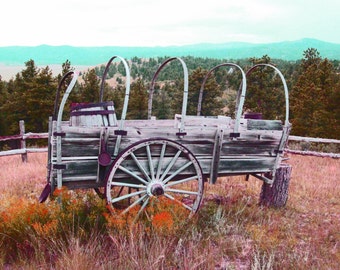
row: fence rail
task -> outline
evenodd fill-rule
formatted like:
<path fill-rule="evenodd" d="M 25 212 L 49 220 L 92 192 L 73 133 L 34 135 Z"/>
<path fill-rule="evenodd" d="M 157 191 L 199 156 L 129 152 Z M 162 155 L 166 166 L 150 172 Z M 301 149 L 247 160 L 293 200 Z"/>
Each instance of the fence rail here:
<path fill-rule="evenodd" d="M 290 135 L 292 136 L 289 136 L 289 141 L 309 142 L 322 143 L 330 143 L 339 144 L 340 142 L 340 140 L 333 139 L 317 138 L 308 137 L 294 136 Z"/>
<path fill-rule="evenodd" d="M 36 139 L 44 139 L 48 138 L 48 133 L 34 133 L 30 132 L 22 135 L 4 136 L 0 136 L 0 141 L 18 140 Z"/>
<path fill-rule="evenodd" d="M 0 157 L 5 156 L 21 154 L 23 162 L 27 162 L 27 154 L 30 153 L 47 152 L 48 148 L 47 147 L 41 148 L 26 148 L 26 139 L 48 139 L 48 133 L 32 133 L 34 132 L 25 133 L 25 127 L 23 119 L 19 123 L 20 130 L 20 134 L 16 135 L 8 136 L 0 136 L 0 142 L 14 140 L 20 140 L 20 148 L 11 150 L 4 151 L 0 151 Z M 328 143 L 336 144 L 340 144 L 340 140 L 333 139 L 317 138 L 306 137 L 296 136 L 289 136 L 289 141 L 301 142 Z M 305 155 L 309 155 L 323 157 L 340 158 L 340 154 L 336 153 L 328 153 L 312 151 L 295 150 L 287 148 L 286 147 L 285 152 L 293 154 Z"/>
<path fill-rule="evenodd" d="M 304 142 L 311 143 L 332 144 L 340 144 L 340 140 L 333 139 L 317 138 L 308 137 L 294 136 L 289 136 L 289 142 L 297 142 L 301 143 Z M 285 151 L 288 153 L 302 155 L 307 155 L 312 156 L 323 157 L 340 158 L 340 154 L 336 153 L 328 153 L 316 151 L 302 150 L 298 150 L 286 148 Z"/>

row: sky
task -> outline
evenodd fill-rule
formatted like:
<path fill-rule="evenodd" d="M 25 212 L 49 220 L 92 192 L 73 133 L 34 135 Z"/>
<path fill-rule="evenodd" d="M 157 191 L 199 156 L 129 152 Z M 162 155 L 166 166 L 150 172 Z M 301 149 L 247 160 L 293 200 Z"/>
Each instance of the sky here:
<path fill-rule="evenodd" d="M 313 38 L 329 42 L 340 44 L 340 0 L 232 0 L 94 0 L 5 0 L 0 3 L 0 46 L 36 46 L 44 44 L 51 45 L 94 46 L 160 46 L 183 45 L 202 43 L 218 43 L 237 42 L 266 43 L 298 40 L 304 38 Z"/>

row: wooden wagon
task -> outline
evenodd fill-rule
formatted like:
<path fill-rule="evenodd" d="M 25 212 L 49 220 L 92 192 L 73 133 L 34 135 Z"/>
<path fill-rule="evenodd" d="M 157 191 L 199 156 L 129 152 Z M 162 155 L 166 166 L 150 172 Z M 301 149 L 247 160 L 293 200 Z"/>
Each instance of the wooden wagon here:
<path fill-rule="evenodd" d="M 188 71 L 185 63 L 180 57 L 169 58 L 159 67 L 152 78 L 148 106 L 148 120 L 126 120 L 126 116 L 130 91 L 130 77 L 128 63 L 120 56 L 114 56 L 109 61 L 104 72 L 100 93 L 100 103 L 80 104 L 71 108 L 69 120 L 62 120 L 67 99 L 77 80 L 77 74 L 72 72 L 65 75 L 61 81 L 57 93 L 54 117 L 50 118 L 49 129 L 47 185 L 39 200 L 43 201 L 56 189 L 65 186 L 69 189 L 83 189 L 93 188 L 101 196 L 107 200 L 108 207 L 113 213 L 118 207 L 124 213 L 137 208 L 137 215 L 147 212 L 148 205 L 152 199 L 162 197 L 174 202 L 188 210 L 188 216 L 197 211 L 202 201 L 204 182 L 215 183 L 218 177 L 233 175 L 251 175 L 271 185 L 275 180 L 276 171 L 280 166 L 284 149 L 290 129 L 288 106 L 288 90 L 283 75 L 275 66 L 268 64 L 260 64 L 253 67 L 246 73 L 236 64 L 226 63 L 212 68 L 205 77 L 201 88 L 197 115 L 186 115 L 188 92 Z M 278 120 L 266 120 L 245 118 L 242 113 L 246 92 L 246 78 L 248 73 L 260 66 L 266 66 L 275 70 L 282 80 L 286 102 L 285 123 Z M 200 116 L 200 110 L 205 82 L 212 72 L 220 66 L 229 66 L 241 72 L 242 80 L 238 94 L 235 120 L 227 116 Z M 174 116 L 174 119 L 158 120 L 152 117 L 152 99 L 155 83 L 159 73 L 172 60 L 180 61 L 184 75 L 182 111 Z M 126 77 L 125 85 L 126 89 L 124 103 L 120 121 L 116 116 L 113 102 L 102 102 L 104 81 L 110 65 L 114 59 L 121 61 L 125 67 Z M 73 77 L 58 106 L 60 88 L 69 74 Z"/>

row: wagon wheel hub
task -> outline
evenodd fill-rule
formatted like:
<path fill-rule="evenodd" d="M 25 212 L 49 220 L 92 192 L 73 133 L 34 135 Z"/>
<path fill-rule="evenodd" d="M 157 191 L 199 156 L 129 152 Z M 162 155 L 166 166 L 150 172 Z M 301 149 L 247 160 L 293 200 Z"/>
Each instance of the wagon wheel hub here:
<path fill-rule="evenodd" d="M 154 183 L 156 184 L 152 184 L 150 190 L 151 190 L 151 194 L 154 196 L 160 196 L 164 194 L 164 190 L 163 186 L 159 183 Z"/>
<path fill-rule="evenodd" d="M 147 192 L 149 196 L 162 196 L 165 192 L 165 188 L 163 184 L 161 182 L 157 181 L 151 181 L 147 187 Z"/>

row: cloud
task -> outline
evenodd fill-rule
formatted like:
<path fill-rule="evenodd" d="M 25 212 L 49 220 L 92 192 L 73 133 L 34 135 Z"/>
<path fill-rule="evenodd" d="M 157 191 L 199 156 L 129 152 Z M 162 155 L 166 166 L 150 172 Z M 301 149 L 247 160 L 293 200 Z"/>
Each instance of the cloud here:
<path fill-rule="evenodd" d="M 188 0 L 131 0 L 117 1 L 107 0 L 93 1 L 71 0 L 12 0 L 2 2 L 2 13 L 0 20 L 2 27 L 2 37 L 0 41 L 0 46 L 15 45 L 34 45 L 45 44 L 56 45 L 95 46 L 116 45 L 133 46 L 174 45 L 208 42 L 217 43 L 233 41 L 262 42 L 271 42 L 309 37 L 340 43 L 340 36 L 335 34 L 340 21 L 338 14 L 340 4 L 339 0 L 308 1 L 296 0 L 279 0 L 275 1 L 263 0 L 246 0 L 232 1 L 210 0 L 206 1 Z"/>

